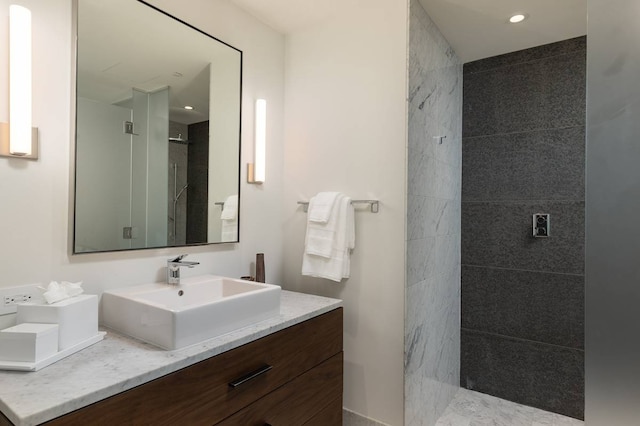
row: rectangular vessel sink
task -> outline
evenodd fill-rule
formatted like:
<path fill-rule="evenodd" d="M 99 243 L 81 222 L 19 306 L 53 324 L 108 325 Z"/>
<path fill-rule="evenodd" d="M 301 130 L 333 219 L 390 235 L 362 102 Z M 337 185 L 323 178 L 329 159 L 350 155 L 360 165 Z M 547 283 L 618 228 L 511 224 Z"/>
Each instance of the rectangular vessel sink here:
<path fill-rule="evenodd" d="M 148 284 L 112 290 L 104 292 L 102 298 L 103 325 L 130 336 L 169 350 L 177 349 L 203 341 L 264 320 L 280 313 L 280 287 L 275 285 L 259 283 L 212 275 L 203 275 L 198 277 L 183 278 L 180 285 L 157 284 Z"/>

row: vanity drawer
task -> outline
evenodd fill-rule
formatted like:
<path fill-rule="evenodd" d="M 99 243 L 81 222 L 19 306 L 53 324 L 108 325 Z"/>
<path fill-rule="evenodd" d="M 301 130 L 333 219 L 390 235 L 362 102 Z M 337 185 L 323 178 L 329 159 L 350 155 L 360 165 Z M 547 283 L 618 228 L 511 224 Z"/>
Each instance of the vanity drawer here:
<path fill-rule="evenodd" d="M 210 425 L 219 422 L 337 354 L 342 352 L 342 332 L 343 310 L 340 308 L 301 323 L 147 383 L 51 421 L 49 425 L 124 424 L 171 424 Z M 269 370 L 233 388 L 229 384 L 240 378 L 265 366 L 272 366 Z"/>
<path fill-rule="evenodd" d="M 342 392 L 343 354 L 340 353 L 285 385 L 272 392 L 219 424 L 219 426 L 261 426 L 268 425 L 277 426 L 300 425 L 308 424 L 316 415 L 322 416 L 321 412 L 333 402 L 335 411 L 335 402 L 338 396 L 340 402 L 339 413 L 341 413 Z M 342 423 L 321 423 L 325 426 L 336 426 Z"/>

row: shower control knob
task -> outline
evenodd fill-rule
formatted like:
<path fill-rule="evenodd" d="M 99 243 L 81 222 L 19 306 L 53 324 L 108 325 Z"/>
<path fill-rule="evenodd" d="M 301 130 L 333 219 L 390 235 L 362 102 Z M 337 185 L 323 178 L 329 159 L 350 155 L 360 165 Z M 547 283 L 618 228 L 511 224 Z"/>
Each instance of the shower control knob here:
<path fill-rule="evenodd" d="M 533 215 L 533 221 L 532 225 L 533 229 L 533 237 L 539 238 L 542 237 L 548 237 L 550 233 L 550 215 L 543 213 L 538 213 Z"/>

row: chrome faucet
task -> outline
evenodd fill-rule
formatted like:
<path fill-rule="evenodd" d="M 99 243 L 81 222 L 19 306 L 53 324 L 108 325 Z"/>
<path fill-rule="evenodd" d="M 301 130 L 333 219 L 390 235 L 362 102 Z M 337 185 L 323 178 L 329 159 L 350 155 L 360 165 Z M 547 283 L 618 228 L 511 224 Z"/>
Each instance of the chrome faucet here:
<path fill-rule="evenodd" d="M 198 262 L 183 262 L 182 259 L 188 255 L 186 253 L 175 258 L 169 259 L 167 261 L 167 284 L 174 285 L 180 285 L 180 267 L 184 266 L 192 268 L 200 263 Z"/>

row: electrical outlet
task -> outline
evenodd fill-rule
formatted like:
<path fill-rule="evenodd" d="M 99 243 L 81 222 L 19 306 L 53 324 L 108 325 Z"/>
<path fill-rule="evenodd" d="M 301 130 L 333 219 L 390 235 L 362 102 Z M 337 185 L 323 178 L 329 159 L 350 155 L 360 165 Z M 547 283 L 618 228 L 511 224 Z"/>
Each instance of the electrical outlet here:
<path fill-rule="evenodd" d="M 20 303 L 30 302 L 32 298 L 32 296 L 28 294 L 15 294 L 17 295 L 5 296 L 4 301 L 4 305 L 7 306 L 12 305 L 16 305 Z"/>
<path fill-rule="evenodd" d="M 41 300 L 41 291 L 37 288 L 39 284 L 31 284 L 33 285 L 28 285 L 12 287 L 0 288 L 0 315 L 15 313 L 17 310 L 17 304 L 22 303 Z"/>

